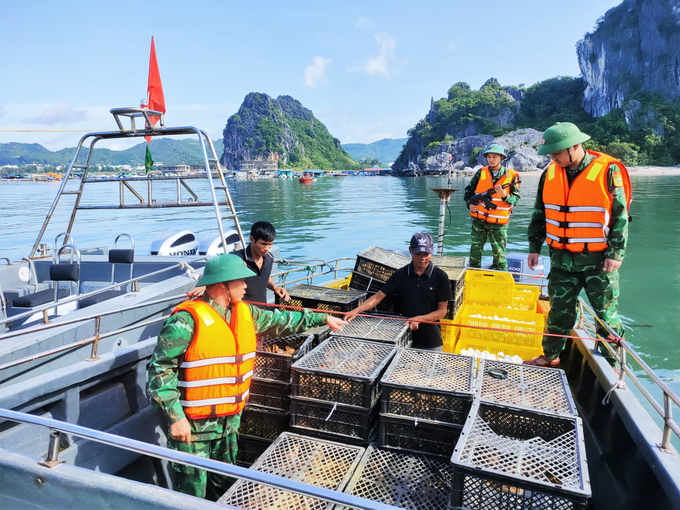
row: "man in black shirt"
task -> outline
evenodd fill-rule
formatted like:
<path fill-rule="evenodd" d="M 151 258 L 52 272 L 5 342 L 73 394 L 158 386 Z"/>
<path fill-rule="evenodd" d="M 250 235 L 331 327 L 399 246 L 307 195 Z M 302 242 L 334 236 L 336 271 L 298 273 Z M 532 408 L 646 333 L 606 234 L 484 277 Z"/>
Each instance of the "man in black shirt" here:
<path fill-rule="evenodd" d="M 272 266 L 274 261 L 273 257 L 269 252 L 275 240 L 276 232 L 272 224 L 268 222 L 261 221 L 253 224 L 251 228 L 249 243 L 246 248 L 232 252 L 244 260 L 248 268 L 255 272 L 256 276 L 245 279 L 247 287 L 244 299 L 246 301 L 261 303 L 266 303 L 266 292 L 268 287 L 283 300 L 290 300 L 288 293 L 283 287 L 277 287 L 271 277 Z"/>
<path fill-rule="evenodd" d="M 443 345 L 440 327 L 433 324 L 421 324 L 421 322 L 435 322 L 446 316 L 448 301 L 453 299 L 448 275 L 442 270 L 434 266 L 431 261 L 433 251 L 433 241 L 431 235 L 424 233 L 417 233 L 412 237 L 409 249 L 412 258 L 412 262 L 396 271 L 376 294 L 347 314 L 347 320 L 351 320 L 353 314 L 358 314 L 366 310 L 373 308 L 389 295 L 399 303 L 402 315 L 412 318 L 409 322 L 413 340 L 412 347 L 422 349 L 441 351 Z"/>

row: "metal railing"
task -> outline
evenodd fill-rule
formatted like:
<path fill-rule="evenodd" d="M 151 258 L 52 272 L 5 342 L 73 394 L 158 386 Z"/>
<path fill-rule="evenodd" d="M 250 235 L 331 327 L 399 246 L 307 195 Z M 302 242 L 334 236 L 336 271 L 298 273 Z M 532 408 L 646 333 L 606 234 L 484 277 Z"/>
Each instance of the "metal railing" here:
<path fill-rule="evenodd" d="M 396 510 L 396 507 L 297 481 L 205 458 L 200 457 L 117 435 L 43 417 L 0 408 L 0 418 L 19 423 L 40 426 L 139 454 L 185 465 L 219 474 L 242 479 L 310 497 L 342 505 L 346 507 L 364 510 Z M 59 464 L 55 438 L 59 437 L 52 434 L 51 441 L 52 446 L 48 452 L 48 461 L 53 467 Z"/>
<path fill-rule="evenodd" d="M 185 270 L 191 267 L 190 264 L 207 260 L 205 256 L 188 262 L 181 262 L 163 269 L 142 275 L 136 278 L 113 284 L 107 287 L 101 288 L 86 294 L 82 294 L 68 297 L 57 302 L 53 301 L 41 306 L 33 308 L 25 312 L 0 320 L 0 325 L 30 317 L 37 313 L 43 313 L 43 323 L 47 324 L 49 321 L 48 311 L 53 308 L 77 301 L 109 291 L 118 287 L 123 287 L 133 283 L 134 292 L 139 292 L 139 282 L 150 277 L 156 276 L 172 270 L 179 269 Z M 0 339 L 4 338 L 4 335 L 0 335 Z M 61 325 L 65 323 L 58 323 Z"/>
<path fill-rule="evenodd" d="M 625 340 L 619 340 L 617 348 L 613 348 L 608 341 L 601 342 L 609 353 L 620 365 L 618 387 L 624 387 L 625 377 L 629 378 L 660 416 L 663 420 L 664 424 L 661 441 L 658 445 L 660 449 L 666 452 L 671 452 L 671 434 L 674 433 L 680 440 L 680 427 L 673 419 L 673 403 L 680 409 L 680 396 L 671 389 L 665 382 L 660 379 L 653 369 L 649 367 Z M 602 338 L 597 333 L 597 327 L 585 316 L 584 311 L 588 313 L 602 328 L 615 337 L 619 336 L 606 322 L 602 321 L 584 301 L 579 298 L 579 315 L 580 319 L 579 326 L 585 324 L 590 330 L 591 336 Z M 632 358 L 649 378 L 663 392 L 663 405 L 659 403 L 631 369 L 627 358 Z"/>
<path fill-rule="evenodd" d="M 282 287 L 304 281 L 310 284 L 314 284 L 314 277 L 318 278 L 333 273 L 336 280 L 339 272 L 351 272 L 354 267 L 339 267 L 340 261 L 350 260 L 355 262 L 356 258 L 346 257 L 326 261 L 322 259 L 294 260 L 290 261 L 285 259 L 276 260 L 280 265 L 297 265 L 302 266 L 292 270 L 281 271 L 271 275 L 272 277 L 278 277 Z M 302 272 L 307 271 L 307 276 L 289 281 L 287 281 L 287 276 L 292 273 Z M 318 274 L 316 271 L 317 267 L 321 270 Z M 334 263 L 334 267 L 330 266 Z"/>

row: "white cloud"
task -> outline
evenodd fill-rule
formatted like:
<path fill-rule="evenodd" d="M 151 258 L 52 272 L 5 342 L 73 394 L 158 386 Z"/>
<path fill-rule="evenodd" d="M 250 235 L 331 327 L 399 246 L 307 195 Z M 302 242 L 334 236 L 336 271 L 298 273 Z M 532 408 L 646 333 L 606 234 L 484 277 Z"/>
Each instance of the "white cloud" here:
<path fill-rule="evenodd" d="M 456 39 L 450 42 L 449 43 L 447 48 L 448 52 L 454 52 L 458 46 L 460 44 L 461 40 L 460 38 L 456 38 Z"/>
<path fill-rule="evenodd" d="M 378 55 L 374 57 L 369 58 L 366 64 L 348 67 L 349 72 L 364 72 L 370 75 L 381 74 L 388 78 L 400 71 L 407 64 L 407 59 L 399 60 L 395 57 L 396 39 L 389 37 L 385 32 L 381 32 L 374 35 L 379 46 Z"/>
<path fill-rule="evenodd" d="M 328 83 L 328 78 L 326 74 L 326 69 L 330 64 L 332 60 L 324 58 L 316 55 L 312 60 L 311 64 L 304 69 L 304 76 L 305 82 L 308 87 L 314 87 L 321 83 Z"/>
<path fill-rule="evenodd" d="M 88 116 L 86 111 L 82 109 L 76 109 L 75 107 L 68 105 L 55 105 L 45 110 L 37 116 L 32 118 L 26 119 L 25 123 L 31 124 L 50 125 L 75 123 L 88 120 Z"/>
<path fill-rule="evenodd" d="M 362 29 L 374 27 L 374 23 L 368 18 L 364 17 L 360 17 L 354 25 L 354 28 L 358 29 Z"/>

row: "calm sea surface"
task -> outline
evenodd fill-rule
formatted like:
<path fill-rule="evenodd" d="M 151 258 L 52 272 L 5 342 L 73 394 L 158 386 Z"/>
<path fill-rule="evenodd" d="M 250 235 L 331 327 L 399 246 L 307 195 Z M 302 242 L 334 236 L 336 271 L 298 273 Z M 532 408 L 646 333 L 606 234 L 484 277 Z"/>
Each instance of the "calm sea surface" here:
<path fill-rule="evenodd" d="M 291 179 L 229 181 L 229 186 L 243 229 L 248 230 L 253 221 L 266 220 L 276 225 L 282 258 L 297 259 L 352 257 L 370 245 L 405 249 L 412 233 L 425 230 L 435 237 L 438 229 L 439 200 L 430 189 L 446 186 L 446 178 L 403 179 L 386 177 L 346 177 L 342 178 L 322 178 L 310 185 L 302 185 Z M 634 196 L 628 253 L 621 270 L 620 310 L 627 328 L 626 336 L 644 356 L 646 360 L 676 391 L 680 389 L 680 216 L 664 213 L 664 203 L 671 197 L 680 195 L 680 176 L 644 177 L 632 176 Z M 133 236 L 138 250 L 148 251 L 152 240 L 160 234 L 171 230 L 190 229 L 199 236 L 216 231 L 214 214 L 211 208 L 144 210 L 79 211 L 73 232 L 77 246 L 111 246 L 118 233 L 127 232 Z M 0 256 L 16 260 L 28 255 L 58 189 L 58 184 L 23 182 L 0 183 Z M 463 190 L 469 179 L 456 178 L 452 187 L 461 189 L 451 197 L 444 253 L 452 255 L 467 255 L 469 251 L 470 219 L 462 200 Z M 539 176 L 524 176 L 522 186 L 522 198 L 510 223 L 508 250 L 527 252 L 526 234 Z M 82 204 L 118 204 L 118 183 L 99 183 L 86 186 Z M 66 196 L 58 206 L 54 221 L 43 239 L 51 246 L 56 234 L 66 229 L 74 198 Z M 159 192 L 157 201 L 172 200 L 177 196 L 174 182 L 154 185 Z M 200 196 L 205 197 L 207 183 L 196 180 L 187 182 Z M 139 193 L 145 197 L 146 187 L 139 184 Z M 129 193 L 125 203 L 134 203 L 134 197 Z"/>

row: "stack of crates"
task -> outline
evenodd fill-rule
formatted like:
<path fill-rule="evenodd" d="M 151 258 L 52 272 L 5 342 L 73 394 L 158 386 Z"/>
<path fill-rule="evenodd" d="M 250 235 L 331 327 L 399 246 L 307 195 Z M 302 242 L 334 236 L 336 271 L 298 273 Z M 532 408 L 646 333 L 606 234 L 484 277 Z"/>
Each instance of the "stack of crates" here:
<path fill-rule="evenodd" d="M 338 337 L 352 338 L 369 341 L 381 342 L 398 345 L 400 347 L 410 347 L 412 340 L 412 334 L 409 326 L 403 319 L 380 317 L 373 317 L 357 316 L 347 325 L 342 327 L 342 332 L 332 335 Z"/>
<path fill-rule="evenodd" d="M 331 337 L 293 365 L 293 381 L 291 403 L 291 426 L 294 431 L 328 439 L 365 445 L 377 429 L 380 391 L 379 380 L 399 347 L 393 343 L 374 342 L 340 337 Z"/>
<path fill-rule="evenodd" d="M 447 267 L 445 266 L 440 268 L 445 271 L 449 278 L 453 300 L 448 302 L 447 311 L 445 318 L 450 320 L 454 318 L 456 314 L 463 302 L 464 298 L 465 280 L 465 276 L 467 269 L 464 267 Z"/>
<path fill-rule="evenodd" d="M 447 459 L 451 456 L 473 401 L 475 365 L 471 357 L 416 349 L 401 349 L 381 380 L 382 396 L 380 423 L 380 445 L 398 449 L 441 456 Z"/>
<path fill-rule="evenodd" d="M 444 351 L 459 353 L 465 349 L 472 349 L 496 354 L 502 351 L 505 355 L 518 356 L 524 360 L 529 360 L 542 354 L 542 335 L 545 325 L 545 316 L 537 312 L 540 289 L 536 286 L 515 284 L 512 274 L 500 272 L 468 271 L 465 278 L 464 301 L 452 322 L 446 325 L 447 321 L 443 321 L 442 333 L 444 344 Z"/>
<path fill-rule="evenodd" d="M 482 509 L 521 508 L 553 508 L 586 509 L 591 494 L 582 423 L 576 412 L 564 372 L 558 369 L 543 368 L 486 360 L 481 360 L 479 369 L 476 399 L 451 459 L 454 471 L 450 506 L 457 508 Z"/>
<path fill-rule="evenodd" d="M 290 433 L 284 433 L 263 453 L 250 468 L 254 470 L 332 490 L 342 491 L 347 485 L 362 459 L 365 452 L 365 448 L 321 440 Z M 248 510 L 324 510 L 333 505 L 325 501 L 250 481 L 239 479 L 217 502 L 232 508 Z"/>
<path fill-rule="evenodd" d="M 356 263 L 350 279 L 349 288 L 367 292 L 367 298 L 371 297 L 382 288 L 384 284 L 392 275 L 396 270 L 410 263 L 410 258 L 399 254 L 376 246 L 372 246 L 357 255 Z M 384 300 L 378 306 L 376 311 L 380 313 L 389 314 L 400 314 L 394 303 L 389 298 Z"/>
<path fill-rule="evenodd" d="M 298 284 L 287 290 L 291 300 L 281 300 L 277 294 L 275 303 L 287 306 L 308 308 L 316 310 L 327 311 L 346 312 L 351 310 L 363 303 L 366 298 L 366 293 L 351 289 L 345 290 L 305 284 Z"/>

